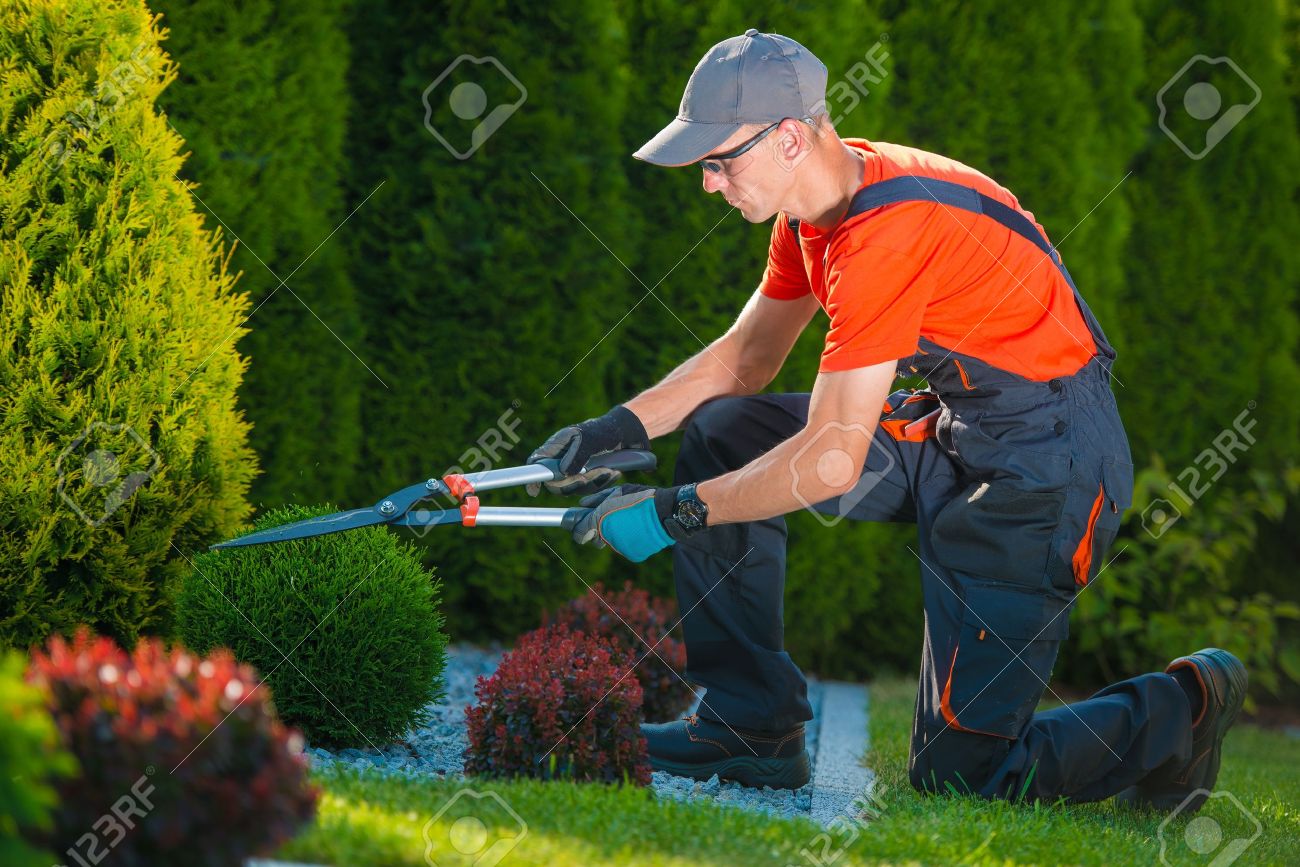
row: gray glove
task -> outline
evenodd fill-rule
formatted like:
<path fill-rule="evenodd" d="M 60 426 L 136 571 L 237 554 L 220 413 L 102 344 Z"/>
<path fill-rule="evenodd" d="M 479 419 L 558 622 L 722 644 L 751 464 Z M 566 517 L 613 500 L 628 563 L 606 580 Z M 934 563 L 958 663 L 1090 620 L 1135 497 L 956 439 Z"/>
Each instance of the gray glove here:
<path fill-rule="evenodd" d="M 528 464 L 543 459 L 558 458 L 564 477 L 558 480 L 544 483 L 548 491 L 562 495 L 584 495 L 593 493 L 617 482 L 623 476 L 620 471 L 607 468 L 598 468 L 585 472 L 579 472 L 593 456 L 616 450 L 650 448 L 649 436 L 637 416 L 623 405 L 617 405 L 602 416 L 562 428 L 553 434 L 528 457 Z M 531 496 L 538 496 L 541 484 L 531 484 L 525 487 Z"/>

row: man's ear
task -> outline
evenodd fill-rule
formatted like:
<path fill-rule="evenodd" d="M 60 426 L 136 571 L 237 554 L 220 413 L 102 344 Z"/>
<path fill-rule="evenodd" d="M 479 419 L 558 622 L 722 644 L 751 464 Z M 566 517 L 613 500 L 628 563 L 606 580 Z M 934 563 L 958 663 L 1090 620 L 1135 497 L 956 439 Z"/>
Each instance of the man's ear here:
<path fill-rule="evenodd" d="M 773 154 L 778 164 L 787 171 L 792 171 L 812 152 L 815 142 L 815 136 L 812 129 L 797 119 L 785 118 L 774 133 Z"/>

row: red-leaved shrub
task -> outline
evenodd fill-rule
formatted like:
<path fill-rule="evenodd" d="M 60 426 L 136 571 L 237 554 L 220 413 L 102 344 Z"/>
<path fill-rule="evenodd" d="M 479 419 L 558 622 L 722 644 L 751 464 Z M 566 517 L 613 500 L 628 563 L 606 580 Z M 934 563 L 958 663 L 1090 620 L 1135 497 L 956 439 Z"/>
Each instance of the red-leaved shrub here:
<path fill-rule="evenodd" d="M 618 782 L 626 779 L 642 786 L 650 783 L 646 741 L 640 730 L 641 687 L 635 677 L 627 675 L 629 662 L 620 650 L 604 639 L 557 625 L 525 633 L 505 656 L 491 678 L 478 677 L 475 692 L 478 704 L 467 709 L 469 746 L 465 754 L 465 773 L 494 777 L 564 778 L 579 781 Z"/>
<path fill-rule="evenodd" d="M 620 592 L 607 591 L 601 583 L 596 583 L 590 592 L 543 616 L 543 624 L 562 623 L 573 629 L 604 636 L 630 656 L 643 692 L 643 715 L 648 722 L 659 722 L 675 720 L 692 702 L 695 694 L 682 677 L 686 663 L 685 645 L 670 632 L 677 619 L 675 602 L 650 595 L 646 590 L 634 587 L 629 580 Z"/>
<path fill-rule="evenodd" d="M 169 652 L 156 640 L 141 640 L 129 655 L 106 637 L 95 638 L 82 629 L 70 644 L 56 635 L 45 652 L 33 651 L 28 677 L 46 690 L 47 702 L 65 747 L 79 762 L 80 776 L 54 782 L 60 798 L 52 837 L 42 841 L 66 863 L 97 863 L 111 852 L 107 863 L 126 865 L 178 864 L 232 867 L 251 855 L 268 854 L 314 815 L 318 792 L 307 784 L 301 736 L 281 725 L 253 667 L 237 664 L 225 650 L 203 659 L 177 647 Z"/>

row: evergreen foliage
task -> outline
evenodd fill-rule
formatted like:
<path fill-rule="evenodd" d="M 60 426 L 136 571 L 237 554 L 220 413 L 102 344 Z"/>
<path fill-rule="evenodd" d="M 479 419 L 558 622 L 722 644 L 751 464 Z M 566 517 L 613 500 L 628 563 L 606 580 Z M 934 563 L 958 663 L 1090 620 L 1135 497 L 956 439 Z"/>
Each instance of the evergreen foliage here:
<path fill-rule="evenodd" d="M 233 246 L 230 267 L 255 306 L 239 348 L 251 361 L 239 398 L 252 424 L 250 441 L 265 468 L 250 492 L 254 501 L 266 507 L 336 498 L 353 483 L 361 441 L 360 397 L 363 378 L 382 388 L 366 365 L 357 299 L 348 272 L 343 241 L 348 213 L 364 200 L 343 201 L 344 141 L 350 106 L 346 86 L 349 53 L 343 0 L 279 3 L 268 0 L 153 0 L 150 7 L 163 14 L 168 50 L 179 65 L 178 78 L 163 95 L 161 105 L 192 151 L 181 176 L 195 181 L 205 222 Z"/>
<path fill-rule="evenodd" d="M 159 91 L 175 77 L 175 64 L 159 49 L 159 25 L 140 3 L 127 0 L 23 0 L 0 12 L 0 283 L 0 516 L 0 645 L 27 647 L 83 623 L 128 645 L 143 633 L 169 631 L 172 585 L 186 567 L 182 554 L 233 532 L 250 512 L 245 497 L 256 466 L 235 396 L 247 363 L 233 347 L 250 305 L 233 287 L 221 241 L 205 230 L 184 182 L 177 179 L 183 143 L 154 107 Z"/>
<path fill-rule="evenodd" d="M 427 720 L 426 706 L 441 697 L 447 638 L 439 605 L 440 582 L 422 567 L 412 547 L 381 526 L 274 544 L 209 551 L 196 556 L 178 601 L 178 632 L 187 646 L 202 654 L 220 646 L 231 649 L 237 659 L 265 672 L 281 719 L 302 730 L 311 743 L 326 746 L 381 747 Z M 264 529 L 335 511 L 325 507 L 284 507 L 260 518 L 255 529 Z"/>

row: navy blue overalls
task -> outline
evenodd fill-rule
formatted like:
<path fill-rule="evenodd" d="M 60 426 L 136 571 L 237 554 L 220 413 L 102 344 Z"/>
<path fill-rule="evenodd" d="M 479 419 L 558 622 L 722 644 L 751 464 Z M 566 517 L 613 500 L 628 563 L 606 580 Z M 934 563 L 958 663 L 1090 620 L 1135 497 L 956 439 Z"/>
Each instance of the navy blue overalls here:
<path fill-rule="evenodd" d="M 909 764 L 911 784 L 923 791 L 946 792 L 946 784 L 990 798 L 1100 800 L 1130 786 L 1164 763 L 1191 758 L 1191 712 L 1181 687 L 1164 673 L 1145 674 L 1108 687 L 1082 702 L 1035 714 L 1068 627 L 1073 601 L 1097 577 L 1131 499 L 1134 473 L 1129 448 L 1109 381 L 1114 352 L 1052 246 L 1024 215 L 968 187 L 937 179 L 907 176 L 871 184 L 856 193 L 845 219 L 901 201 L 932 201 L 990 217 L 1038 246 L 1066 278 L 1098 350 L 1089 363 L 1073 375 L 1037 382 L 921 338 L 915 355 L 900 362 L 900 372 L 924 375 L 928 388 L 897 391 L 886 402 L 859 482 L 851 492 L 816 506 L 817 511 L 861 521 L 916 522 L 925 619 L 924 645 Z M 688 678 L 708 689 L 700 713 L 738 728 L 786 731 L 811 718 L 804 677 L 782 646 L 786 523 L 779 517 L 750 523 L 718 525 L 674 546 L 675 583 L 684 621 Z M 675 472 L 675 484 L 711 479 L 745 465 L 806 426 L 810 394 L 733 396 L 703 403 L 688 420 Z"/>

